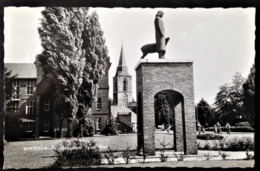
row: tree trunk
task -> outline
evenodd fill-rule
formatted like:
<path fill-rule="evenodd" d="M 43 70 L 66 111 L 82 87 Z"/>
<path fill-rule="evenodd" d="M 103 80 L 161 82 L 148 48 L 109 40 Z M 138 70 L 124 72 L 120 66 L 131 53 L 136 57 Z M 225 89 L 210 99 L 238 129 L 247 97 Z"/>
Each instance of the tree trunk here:
<path fill-rule="evenodd" d="M 71 138 L 72 137 L 73 137 L 72 122 L 72 118 L 69 118 L 67 119 L 68 123 L 68 130 L 67 137 Z"/>
<path fill-rule="evenodd" d="M 87 105 L 82 109 L 81 108 L 82 111 L 81 112 L 83 115 L 81 120 L 79 124 L 79 137 L 84 137 L 84 129 L 83 131 L 85 119 L 87 115 L 89 109 L 89 105 L 85 104 Z"/>
<path fill-rule="evenodd" d="M 60 121 L 59 126 L 59 130 L 60 134 L 59 138 L 62 138 L 63 136 L 62 129 L 63 119 L 60 115 L 60 120 L 59 118 Z"/>
<path fill-rule="evenodd" d="M 79 131 L 79 136 L 80 138 L 84 136 L 83 133 L 83 124 L 81 120 L 79 127 L 80 131 L 79 129 L 80 133 Z"/>

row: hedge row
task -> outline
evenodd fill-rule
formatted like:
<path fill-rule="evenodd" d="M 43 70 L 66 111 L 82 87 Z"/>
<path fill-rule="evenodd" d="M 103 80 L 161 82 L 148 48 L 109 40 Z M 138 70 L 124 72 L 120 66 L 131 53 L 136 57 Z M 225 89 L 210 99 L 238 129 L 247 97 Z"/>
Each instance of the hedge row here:
<path fill-rule="evenodd" d="M 198 149 L 201 150 L 210 150 L 219 151 L 217 150 L 226 151 L 245 151 L 249 150 L 252 151 L 255 149 L 255 145 L 254 140 L 252 137 L 234 137 L 231 139 L 226 139 L 226 138 L 219 140 L 215 140 L 210 143 L 207 141 L 203 144 L 201 145 L 199 141 L 198 144 Z"/>
<path fill-rule="evenodd" d="M 230 132 L 254 132 L 254 128 L 253 128 L 249 126 L 231 126 L 230 130 L 232 131 Z M 209 127 L 204 129 L 207 131 L 215 131 L 214 127 Z M 227 132 L 227 128 L 225 127 L 221 127 L 222 132 Z"/>
<path fill-rule="evenodd" d="M 220 140 L 224 138 L 224 136 L 216 134 L 199 134 L 201 135 L 197 135 L 197 139 L 206 140 Z"/>

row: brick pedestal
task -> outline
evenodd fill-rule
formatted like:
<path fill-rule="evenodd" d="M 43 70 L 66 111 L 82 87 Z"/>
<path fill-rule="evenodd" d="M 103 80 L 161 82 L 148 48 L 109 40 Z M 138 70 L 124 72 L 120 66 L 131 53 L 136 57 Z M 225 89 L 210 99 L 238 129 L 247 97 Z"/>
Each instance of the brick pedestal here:
<path fill-rule="evenodd" d="M 138 120 L 138 150 L 144 149 L 142 150 L 149 155 L 155 155 L 155 134 L 154 136 L 155 126 L 154 97 L 158 93 L 164 91 L 168 92 L 176 101 L 173 108 L 175 125 L 174 132 L 174 149 L 177 151 L 184 151 L 185 154 L 197 154 L 196 126 L 195 121 L 194 91 L 193 76 L 193 62 L 170 60 L 164 59 L 153 60 L 141 59 L 135 68 L 136 70 L 137 106 Z"/>

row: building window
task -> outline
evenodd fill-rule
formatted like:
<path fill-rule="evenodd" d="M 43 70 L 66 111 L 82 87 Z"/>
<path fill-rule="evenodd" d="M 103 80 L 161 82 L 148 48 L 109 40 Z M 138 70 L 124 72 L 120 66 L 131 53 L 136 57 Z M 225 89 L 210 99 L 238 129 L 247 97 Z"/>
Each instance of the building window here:
<path fill-rule="evenodd" d="M 126 77 L 123 81 L 123 91 L 127 91 L 127 80 Z"/>
<path fill-rule="evenodd" d="M 96 130 L 101 130 L 101 117 L 97 117 L 96 122 Z"/>
<path fill-rule="evenodd" d="M 11 104 L 11 111 L 16 112 L 18 111 L 19 107 L 19 101 L 13 101 Z"/>
<path fill-rule="evenodd" d="M 33 123 L 28 122 L 30 123 L 25 123 L 25 132 L 32 132 L 33 128 Z"/>
<path fill-rule="evenodd" d="M 20 88 L 19 81 L 14 81 L 12 84 L 13 90 L 12 99 L 15 100 L 19 100 L 19 93 L 20 89 L 19 91 Z"/>
<path fill-rule="evenodd" d="M 32 95 L 33 93 L 34 82 L 32 81 L 27 81 L 27 86 L 26 84 L 27 89 L 26 94 L 28 95 Z"/>
<path fill-rule="evenodd" d="M 43 131 L 45 132 L 49 132 L 49 121 L 48 120 L 44 120 Z"/>
<path fill-rule="evenodd" d="M 44 102 L 44 111 L 49 111 L 50 109 L 50 100 L 49 99 L 45 99 Z"/>
<path fill-rule="evenodd" d="M 96 110 L 101 110 L 101 98 L 98 98 L 97 101 Z"/>
<path fill-rule="evenodd" d="M 29 114 L 29 115 L 33 114 L 33 102 L 31 101 L 32 102 L 28 102 L 26 105 L 26 115 Z"/>

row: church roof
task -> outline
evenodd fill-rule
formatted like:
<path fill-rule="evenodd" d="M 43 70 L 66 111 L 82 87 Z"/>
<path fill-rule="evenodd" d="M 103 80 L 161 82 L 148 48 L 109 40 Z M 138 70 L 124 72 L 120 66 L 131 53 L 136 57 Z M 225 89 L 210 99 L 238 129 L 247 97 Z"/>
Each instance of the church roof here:
<path fill-rule="evenodd" d="M 131 122 L 135 122 L 136 124 L 137 120 L 137 114 L 135 113 L 127 107 L 123 106 L 113 106 L 112 104 L 111 108 L 111 112 L 113 117 L 115 118 L 119 115 L 129 115 L 131 112 Z"/>
<path fill-rule="evenodd" d="M 123 44 L 121 47 L 120 59 L 119 60 L 118 66 L 126 66 L 125 55 L 124 56 Z"/>
<path fill-rule="evenodd" d="M 123 48 L 123 44 L 121 47 L 121 50 L 118 64 L 116 74 L 117 77 L 119 75 L 124 76 L 129 76 L 128 69 L 126 63 L 124 52 Z"/>

